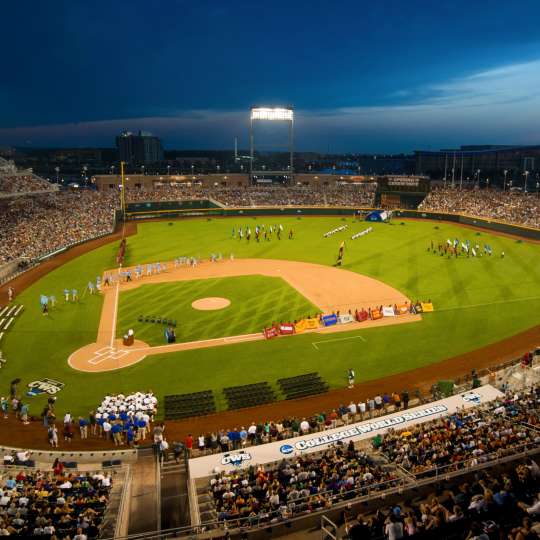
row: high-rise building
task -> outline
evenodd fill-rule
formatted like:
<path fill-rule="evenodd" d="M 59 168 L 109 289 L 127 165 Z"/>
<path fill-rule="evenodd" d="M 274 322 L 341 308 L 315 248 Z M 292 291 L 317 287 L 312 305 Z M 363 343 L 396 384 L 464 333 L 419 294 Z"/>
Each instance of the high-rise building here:
<path fill-rule="evenodd" d="M 133 165 L 144 165 L 157 163 L 163 161 L 163 150 L 160 139 L 147 132 L 140 131 L 136 134 L 124 130 L 120 135 L 116 137 L 116 143 L 118 150 L 120 160 Z"/>

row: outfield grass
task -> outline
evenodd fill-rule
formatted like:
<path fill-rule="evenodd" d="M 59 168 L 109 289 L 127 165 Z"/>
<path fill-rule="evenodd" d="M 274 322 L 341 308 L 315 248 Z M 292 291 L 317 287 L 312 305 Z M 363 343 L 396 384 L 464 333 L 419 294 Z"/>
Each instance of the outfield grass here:
<path fill-rule="evenodd" d="M 60 303 L 47 318 L 39 312 L 39 294 L 55 294 L 60 300 L 64 287 L 77 288 L 82 292 L 87 282 L 114 264 L 117 242 L 97 249 L 70 262 L 41 279 L 18 297 L 16 302 L 25 304 L 25 310 L 3 340 L 2 349 L 9 362 L 1 371 L 5 393 L 12 378 L 21 377 L 24 383 L 43 377 L 56 378 L 67 384 L 59 395 L 60 408 L 69 406 L 74 414 L 86 412 L 97 404 L 107 392 L 129 391 L 151 388 L 159 395 L 188 392 L 210 388 L 217 392 L 227 386 L 266 380 L 273 382 L 283 376 L 319 371 L 332 387 L 345 386 L 347 367 L 355 366 L 358 380 L 368 380 L 429 364 L 489 344 L 540 323 L 540 253 L 537 245 L 444 224 L 408 221 L 403 226 L 397 221 L 390 225 L 375 223 L 373 232 L 355 241 L 347 241 L 344 268 L 382 280 L 415 299 L 432 299 L 436 312 L 424 315 L 423 322 L 338 334 L 342 338 L 360 335 L 366 340 L 352 339 L 319 344 L 317 351 L 311 343 L 329 338 L 310 334 L 268 342 L 252 342 L 216 348 L 154 356 L 121 371 L 99 374 L 78 373 L 67 366 L 67 358 L 74 349 L 95 340 L 102 302 L 100 297 L 85 295 L 78 305 Z M 136 236 L 128 238 L 126 264 L 170 260 L 180 255 L 208 257 L 210 253 L 219 251 L 225 256 L 287 259 L 333 265 L 340 242 L 369 225 L 349 218 L 283 218 L 278 220 L 250 219 L 222 219 L 142 223 Z M 447 238 L 492 245 L 493 257 L 449 259 L 427 252 L 430 241 L 445 242 Z M 257 223 L 282 223 L 287 232 L 292 226 L 296 238 L 249 243 L 231 237 L 232 229 L 249 224 L 253 230 Z M 347 232 L 323 239 L 323 233 L 342 224 L 348 224 Z M 31 398 L 31 413 L 38 414 L 43 399 Z M 218 393 L 218 406 L 223 406 L 222 395 Z"/>
<path fill-rule="evenodd" d="M 132 328 L 137 338 L 151 345 L 164 345 L 164 325 L 155 323 L 138 321 L 139 315 L 162 317 L 177 320 L 176 334 L 178 343 L 259 332 L 272 321 L 300 319 L 307 315 L 316 313 L 318 309 L 281 278 L 254 275 L 211 279 L 202 279 L 170 283 L 148 284 L 120 293 L 117 332 L 118 338 L 127 332 L 127 328 Z M 209 297 L 224 297 L 232 303 L 224 309 L 207 311 L 195 310 L 191 305 L 193 301 Z"/>

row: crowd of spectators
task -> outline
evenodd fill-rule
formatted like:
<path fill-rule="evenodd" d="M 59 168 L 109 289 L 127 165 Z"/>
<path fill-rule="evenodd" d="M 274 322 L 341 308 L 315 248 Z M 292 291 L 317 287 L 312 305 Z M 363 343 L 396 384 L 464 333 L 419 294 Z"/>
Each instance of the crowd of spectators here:
<path fill-rule="evenodd" d="M 32 260 L 66 246 L 93 238 L 111 232 L 114 226 L 114 212 L 117 196 L 113 194 L 99 193 L 87 190 L 52 193 L 45 195 L 4 200 L 0 209 L 0 264 L 21 258 Z"/>
<path fill-rule="evenodd" d="M 308 455 L 283 461 L 277 466 L 263 466 L 251 467 L 245 471 L 234 471 L 230 473 L 220 473 L 210 480 L 210 489 L 218 514 L 218 521 L 227 521 L 246 518 L 249 524 L 251 519 L 255 524 L 261 517 L 276 513 L 283 520 L 298 514 L 320 510 L 330 507 L 334 498 L 349 499 L 364 494 L 375 485 L 383 483 L 388 487 L 397 481 L 396 472 L 378 464 L 366 454 L 356 449 L 352 443 L 345 449 L 339 447 L 317 455 Z"/>
<path fill-rule="evenodd" d="M 66 473 L 57 461 L 51 473 L 38 470 L 34 471 L 27 470 L 12 474 L 8 471 L 3 474 L 0 483 L 0 536 L 45 536 L 49 538 L 91 538 L 98 538 L 112 485 L 112 479 L 109 474 L 95 473 Z"/>
<path fill-rule="evenodd" d="M 184 443 L 191 454 L 204 455 L 209 453 L 222 452 L 240 449 L 248 446 L 259 445 L 326 430 L 375 417 L 408 408 L 410 401 L 409 391 L 405 390 L 403 392 L 383 393 L 358 402 L 352 401 L 347 405 L 343 404 L 329 412 L 320 412 L 308 417 L 299 417 L 289 416 L 281 420 L 252 423 L 247 427 L 224 429 L 209 433 L 201 433 L 195 442 L 190 436 Z M 422 397 L 416 396 L 415 403 Z"/>
<path fill-rule="evenodd" d="M 532 540 L 540 538 L 540 495 L 538 488 L 540 480 L 540 469 L 534 460 L 528 459 L 522 464 L 500 471 L 481 471 L 475 477 L 453 482 L 448 482 L 427 496 L 412 500 L 404 498 L 397 504 L 382 505 L 374 512 L 351 516 L 348 510 L 343 515 L 349 540 L 355 540 L 416 538 L 424 540 L 437 540 L 441 538 L 462 538 L 468 540 L 498 540 L 502 538 L 512 540 Z"/>
<path fill-rule="evenodd" d="M 508 395 L 502 400 L 497 400 L 481 407 L 455 413 L 449 416 L 400 431 L 390 431 L 383 437 L 380 448 L 390 461 L 415 474 L 430 470 L 434 467 L 444 467 L 448 470 L 464 466 L 472 466 L 490 459 L 488 456 L 510 454 L 516 446 L 540 445 L 540 433 L 534 429 L 538 422 L 538 414 L 540 410 L 540 386 L 520 394 Z"/>
<path fill-rule="evenodd" d="M 25 171 L 18 171 L 14 163 L 10 161 L 0 158 L 0 195 L 5 195 L 39 191 L 54 191 L 57 189 L 48 181 L 32 173 L 31 170 Z"/>
<path fill-rule="evenodd" d="M 466 214 L 472 216 L 499 220 L 514 224 L 540 228 L 540 199 L 537 193 L 528 193 L 508 191 L 503 191 L 492 189 L 464 189 L 447 187 L 432 190 L 420 205 L 418 209 L 428 211 Z"/>
<path fill-rule="evenodd" d="M 537 448 L 540 442 L 540 433 L 536 429 L 540 407 L 540 386 L 518 393 L 509 393 L 503 398 L 466 411 L 459 411 L 441 419 L 396 432 L 391 430 L 382 437 L 378 436 L 372 440 L 372 448 L 355 447 L 351 440 L 346 448 L 342 443 L 320 454 L 305 455 L 283 460 L 278 465 L 252 466 L 247 470 L 219 471 L 210 479 L 208 488 L 215 505 L 218 520 L 239 523 L 241 519 L 245 525 L 283 520 L 301 514 L 329 508 L 332 504 L 396 485 L 403 476 L 399 470 L 422 476 L 436 467 L 453 466 L 446 471 L 475 466 L 497 456 L 509 455 L 519 450 Z M 392 539 L 436 529 L 454 521 L 481 514 L 486 519 L 498 506 L 517 502 L 508 494 L 510 485 L 506 480 L 500 485 L 495 482 L 480 482 L 481 489 L 464 484 L 455 494 L 448 492 L 442 508 L 442 500 L 431 501 L 414 509 L 399 508 L 386 515 L 378 513 L 367 522 L 361 520 L 364 531 L 380 531 Z M 518 477 L 530 485 L 540 480 L 540 467 L 529 458 L 528 465 L 517 468 Z M 537 492 L 528 492 L 522 507 L 524 512 L 540 514 L 540 502 L 531 500 Z"/>
<path fill-rule="evenodd" d="M 317 187 L 309 186 L 272 186 L 228 187 L 216 186 L 211 188 L 193 185 L 177 185 L 156 187 L 150 190 L 143 188 L 126 190 L 126 202 L 189 200 L 201 200 L 211 198 L 229 207 L 272 206 L 351 206 L 372 207 L 375 201 L 376 183 L 363 183 L 361 184 Z"/>
<path fill-rule="evenodd" d="M 53 185 L 46 180 L 39 177 L 31 173 L 25 173 L 5 174 L 0 171 L 0 194 L 11 193 L 20 193 L 38 191 L 53 191 Z"/>

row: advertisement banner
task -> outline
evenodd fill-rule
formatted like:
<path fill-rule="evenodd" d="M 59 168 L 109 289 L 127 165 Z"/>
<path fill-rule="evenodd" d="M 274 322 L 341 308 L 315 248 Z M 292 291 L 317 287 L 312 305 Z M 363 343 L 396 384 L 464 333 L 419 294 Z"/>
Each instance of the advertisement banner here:
<path fill-rule="evenodd" d="M 409 307 L 407 304 L 397 305 L 398 313 L 399 315 L 407 314 L 409 311 Z"/>
<path fill-rule="evenodd" d="M 306 322 L 303 318 L 302 320 L 296 322 L 294 326 L 295 326 L 295 332 L 297 333 L 301 333 L 305 331 L 306 329 Z"/>
<path fill-rule="evenodd" d="M 265 328 L 263 332 L 266 339 L 270 339 L 274 338 L 278 336 L 278 329 L 274 327 L 269 327 L 271 328 Z"/>
<path fill-rule="evenodd" d="M 322 317 L 322 320 L 323 324 L 325 327 L 337 324 L 337 316 L 334 314 L 330 315 L 326 315 Z"/>
<path fill-rule="evenodd" d="M 362 322 L 368 320 L 368 316 L 369 316 L 367 311 L 363 310 L 364 311 L 359 311 L 357 314 L 357 321 Z"/>
<path fill-rule="evenodd" d="M 345 315 L 340 315 L 338 318 L 338 322 L 341 324 L 345 324 L 354 322 L 354 318 L 353 315 L 349 314 L 343 314 Z"/>
<path fill-rule="evenodd" d="M 381 319 L 383 316 L 383 315 L 379 309 L 373 309 L 371 312 L 372 319 L 375 320 Z"/>
<path fill-rule="evenodd" d="M 431 303 L 426 303 L 422 302 L 421 304 L 422 308 L 422 312 L 433 312 L 434 310 L 433 304 Z"/>
<path fill-rule="evenodd" d="M 319 328 L 319 323 L 318 319 L 305 319 L 306 329 L 315 329 Z"/>
<path fill-rule="evenodd" d="M 325 450 L 336 445 L 340 440 L 345 446 L 350 441 L 357 442 L 370 439 L 377 435 L 383 435 L 390 429 L 400 430 L 450 415 L 459 410 L 473 408 L 505 396 L 491 385 L 485 385 L 479 388 L 459 394 L 431 403 L 400 411 L 387 415 L 315 433 L 307 434 L 298 437 L 250 447 L 246 449 L 189 459 L 189 471 L 191 478 L 204 478 L 222 471 L 226 472 L 274 462 L 286 458 Z"/>
<path fill-rule="evenodd" d="M 393 316 L 391 317 L 395 316 L 395 313 L 393 307 L 389 306 L 384 306 L 382 312 L 383 316 L 388 317 Z"/>
<path fill-rule="evenodd" d="M 279 327 L 279 333 L 283 335 L 285 335 L 294 334 L 295 329 L 293 324 L 280 324 Z"/>

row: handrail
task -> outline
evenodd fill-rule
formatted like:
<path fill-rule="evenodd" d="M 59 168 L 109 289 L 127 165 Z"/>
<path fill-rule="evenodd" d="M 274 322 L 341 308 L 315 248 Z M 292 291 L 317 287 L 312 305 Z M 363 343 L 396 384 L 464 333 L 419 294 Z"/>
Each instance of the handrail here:
<path fill-rule="evenodd" d="M 124 483 L 120 500 L 114 534 L 115 538 L 125 535 L 124 531 L 128 531 L 130 504 L 131 492 L 132 472 L 130 466 L 128 466 L 124 479 Z"/>

